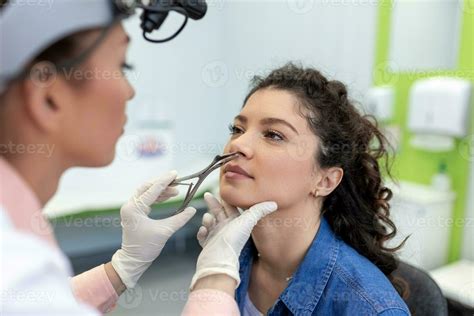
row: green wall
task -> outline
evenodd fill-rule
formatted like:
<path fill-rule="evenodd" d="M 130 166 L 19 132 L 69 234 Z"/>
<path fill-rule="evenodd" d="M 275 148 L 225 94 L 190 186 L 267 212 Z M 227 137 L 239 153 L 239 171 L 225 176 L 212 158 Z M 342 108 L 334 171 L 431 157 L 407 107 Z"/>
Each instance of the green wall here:
<path fill-rule="evenodd" d="M 466 204 L 469 169 L 469 159 L 474 159 L 469 148 L 473 143 L 474 132 L 473 123 L 474 112 L 471 105 L 470 120 L 470 136 L 456 141 L 456 149 L 451 152 L 441 153 L 432 153 L 418 150 L 410 146 L 409 141 L 411 134 L 407 131 L 408 95 L 411 86 L 417 79 L 440 75 L 458 77 L 468 79 L 474 84 L 474 0 L 464 0 L 461 40 L 457 68 L 449 71 L 435 71 L 419 73 L 413 72 L 394 72 L 388 67 L 389 51 L 389 45 L 392 5 L 391 0 L 382 0 L 379 4 L 375 59 L 374 66 L 374 85 L 392 85 L 395 90 L 395 100 L 394 119 L 388 123 L 399 125 L 402 131 L 399 151 L 393 169 L 393 175 L 400 180 L 416 182 L 423 184 L 429 184 L 433 175 L 437 172 L 440 161 L 446 161 L 448 172 L 452 180 L 452 189 L 457 193 L 453 216 L 454 223 L 463 223 L 452 225 L 450 247 L 447 260 L 450 262 L 458 259 L 461 251 L 464 221 L 463 221 Z"/>

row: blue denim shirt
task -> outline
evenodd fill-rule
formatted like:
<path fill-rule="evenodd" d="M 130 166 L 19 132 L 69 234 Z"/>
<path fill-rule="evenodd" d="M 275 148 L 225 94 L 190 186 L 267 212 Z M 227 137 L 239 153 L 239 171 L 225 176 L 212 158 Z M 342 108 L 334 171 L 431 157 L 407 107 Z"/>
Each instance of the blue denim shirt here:
<path fill-rule="evenodd" d="M 376 266 L 335 235 L 327 221 L 323 217 L 319 230 L 304 258 L 288 285 L 266 315 L 410 315 L 408 308 L 388 279 Z M 253 259 L 257 254 L 253 241 L 249 240 L 240 255 L 240 271 L 241 283 L 236 292 L 236 299 L 240 310 L 242 313 L 249 284 Z"/>

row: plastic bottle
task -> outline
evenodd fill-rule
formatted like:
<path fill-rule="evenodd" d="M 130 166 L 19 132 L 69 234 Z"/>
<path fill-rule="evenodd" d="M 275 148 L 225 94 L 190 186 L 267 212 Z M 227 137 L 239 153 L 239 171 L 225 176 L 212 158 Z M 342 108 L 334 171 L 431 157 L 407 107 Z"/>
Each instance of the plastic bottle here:
<path fill-rule="evenodd" d="M 432 179 L 431 185 L 432 187 L 441 191 L 449 191 L 451 188 L 451 179 L 447 173 L 447 165 L 444 161 L 439 164 L 438 173 L 433 176 Z"/>

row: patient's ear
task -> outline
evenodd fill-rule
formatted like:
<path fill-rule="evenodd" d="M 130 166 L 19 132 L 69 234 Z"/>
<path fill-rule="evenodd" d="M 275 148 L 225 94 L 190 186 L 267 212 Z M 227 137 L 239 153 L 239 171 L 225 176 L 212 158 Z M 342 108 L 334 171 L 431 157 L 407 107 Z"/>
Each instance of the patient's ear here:
<path fill-rule="evenodd" d="M 313 196 L 327 196 L 338 186 L 342 179 L 343 175 L 343 169 L 339 167 L 331 167 L 319 170 L 319 175 L 316 182 L 312 192 Z"/>

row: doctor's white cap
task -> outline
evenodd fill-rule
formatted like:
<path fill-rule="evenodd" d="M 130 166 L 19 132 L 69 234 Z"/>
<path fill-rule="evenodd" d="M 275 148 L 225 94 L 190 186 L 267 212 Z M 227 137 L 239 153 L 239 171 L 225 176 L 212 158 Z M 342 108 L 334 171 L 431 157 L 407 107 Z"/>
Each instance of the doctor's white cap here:
<path fill-rule="evenodd" d="M 16 0 L 8 0 L 0 11 L 0 94 L 5 90 L 9 82 L 22 74 L 29 63 L 44 50 L 57 41 L 79 31 L 99 27 L 104 27 L 112 24 L 116 19 L 124 17 L 116 8 L 115 2 L 111 0 L 30 0 L 26 1 Z"/>

